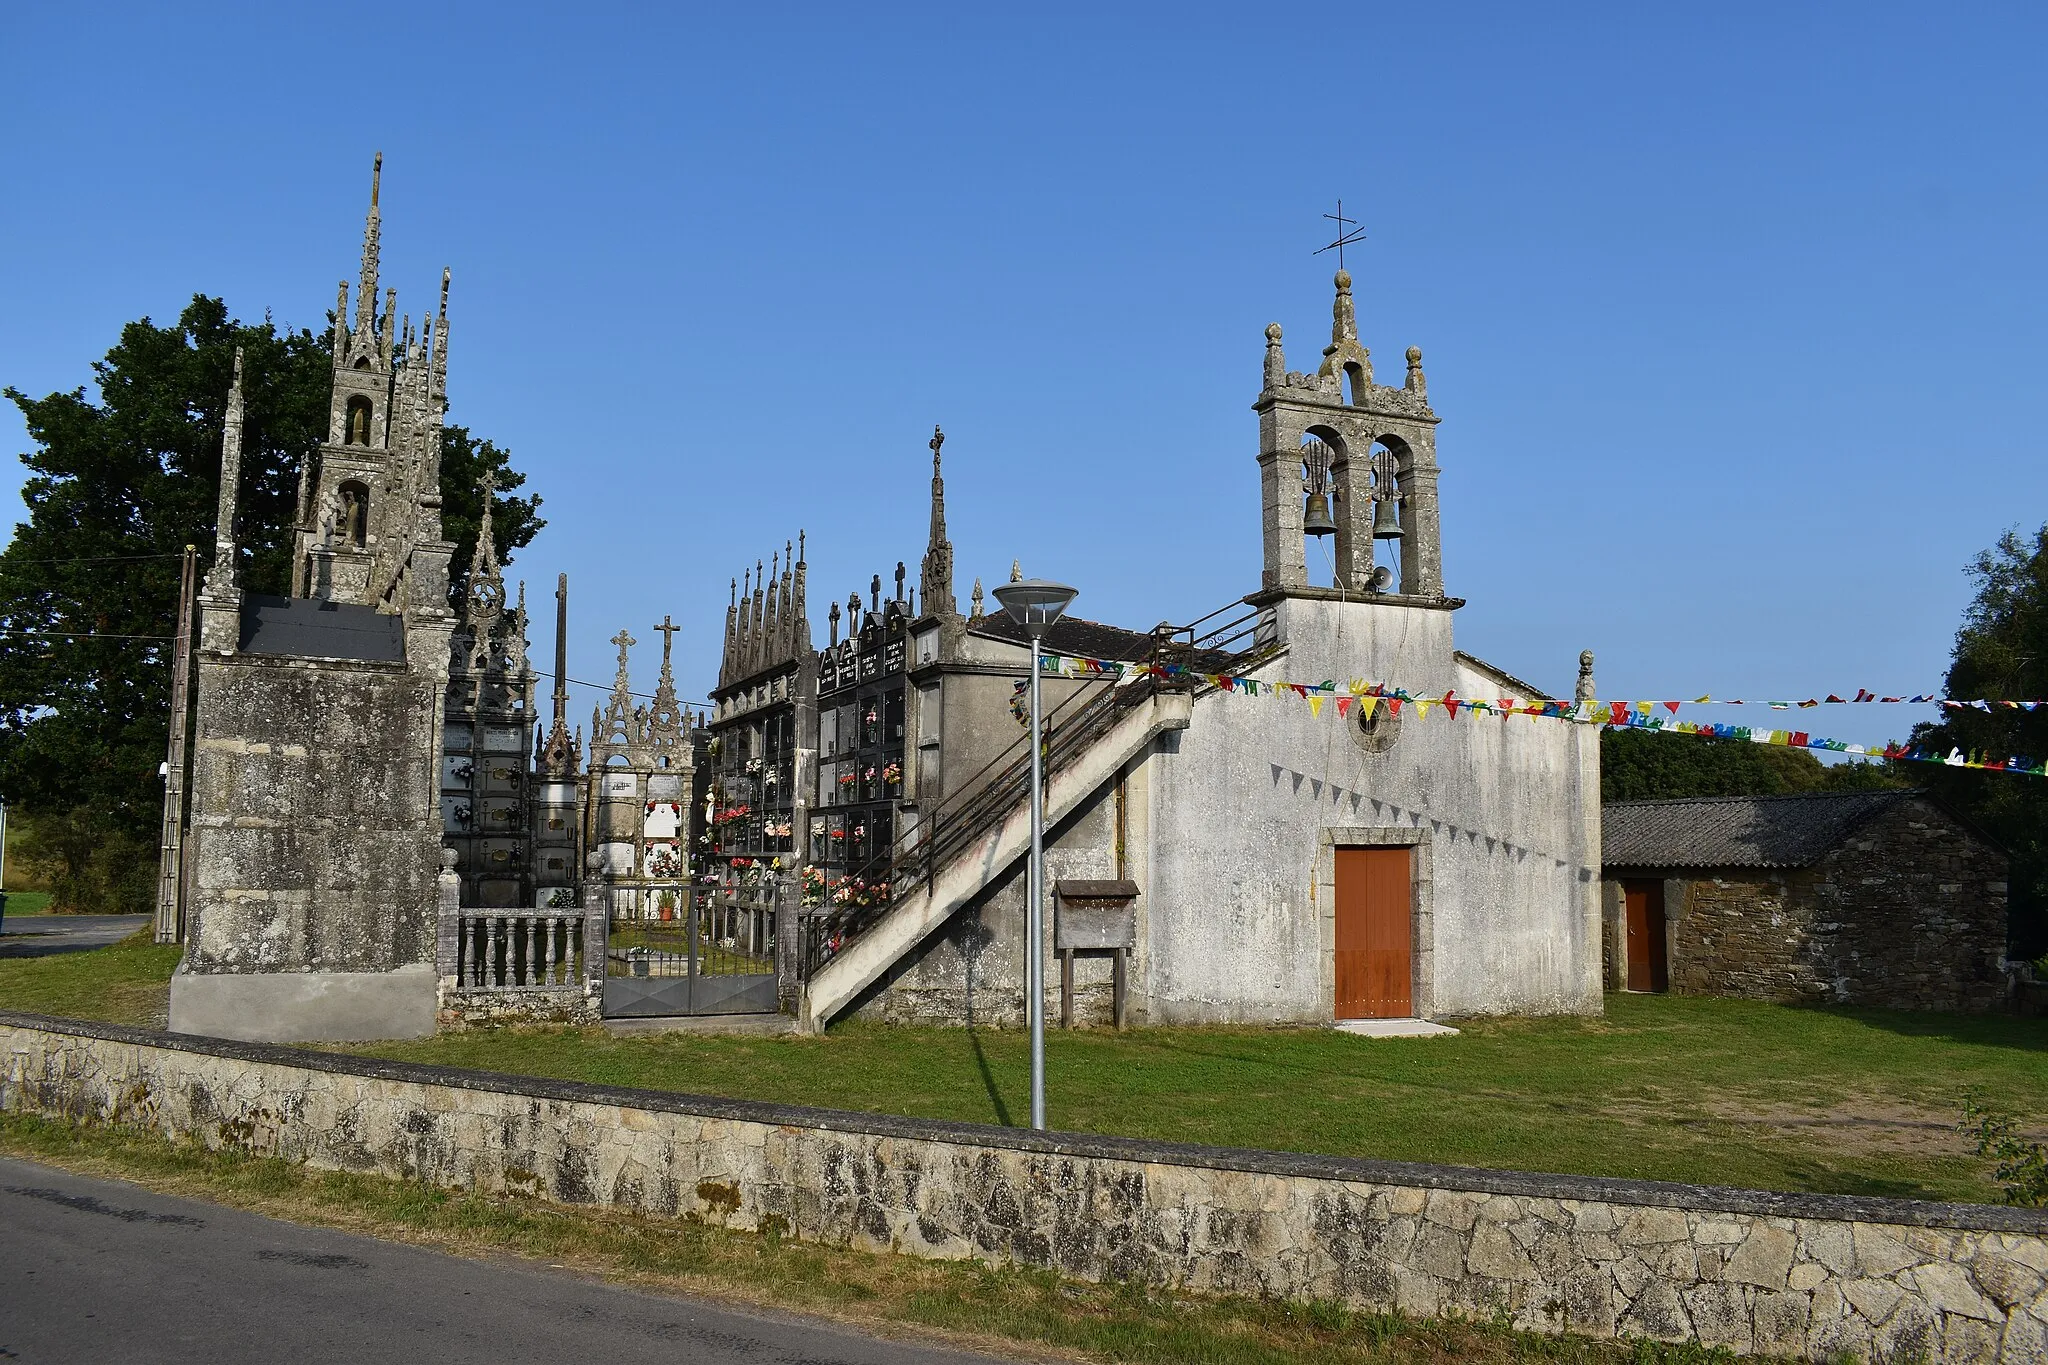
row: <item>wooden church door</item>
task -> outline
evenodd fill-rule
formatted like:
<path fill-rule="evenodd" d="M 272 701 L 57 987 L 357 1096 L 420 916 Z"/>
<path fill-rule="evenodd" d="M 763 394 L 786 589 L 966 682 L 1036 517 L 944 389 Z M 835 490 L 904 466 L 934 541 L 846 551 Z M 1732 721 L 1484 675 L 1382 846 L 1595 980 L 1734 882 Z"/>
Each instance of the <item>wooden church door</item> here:
<path fill-rule="evenodd" d="M 1624 882 L 1626 957 L 1626 989 L 1633 992 L 1662 992 L 1668 989 L 1668 970 L 1666 944 L 1666 912 L 1663 882 L 1652 879 L 1630 879 Z"/>
<path fill-rule="evenodd" d="M 1335 851 L 1335 1016 L 1340 1019 L 1371 1018 L 1404 1018 L 1412 1016 L 1412 850 L 1406 847 L 1338 847 Z"/>

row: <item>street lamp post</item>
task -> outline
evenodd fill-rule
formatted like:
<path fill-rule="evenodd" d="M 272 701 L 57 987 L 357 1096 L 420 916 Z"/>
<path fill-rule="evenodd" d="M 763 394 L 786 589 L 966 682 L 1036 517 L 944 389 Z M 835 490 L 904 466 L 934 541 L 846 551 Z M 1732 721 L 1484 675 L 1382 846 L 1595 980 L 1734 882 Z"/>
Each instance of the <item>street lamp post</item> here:
<path fill-rule="evenodd" d="M 1040 672 L 1040 645 L 1046 631 L 1057 621 L 1077 594 L 1072 587 L 1036 579 L 1013 581 L 995 588 L 995 595 L 1007 614 L 1024 628 L 1031 641 L 1030 678 L 1030 851 L 1027 880 L 1027 1004 L 1031 1057 L 1031 1128 L 1042 1131 L 1046 1126 L 1044 1074 L 1044 960 L 1043 927 L 1044 873 L 1043 846 L 1043 747 Z"/>

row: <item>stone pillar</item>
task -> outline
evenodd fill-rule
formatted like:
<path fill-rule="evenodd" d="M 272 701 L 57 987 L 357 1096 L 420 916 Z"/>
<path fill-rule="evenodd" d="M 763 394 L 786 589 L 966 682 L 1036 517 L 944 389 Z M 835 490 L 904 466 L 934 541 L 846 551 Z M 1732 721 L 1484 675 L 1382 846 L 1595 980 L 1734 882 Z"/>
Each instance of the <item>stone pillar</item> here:
<path fill-rule="evenodd" d="M 1402 547 L 1401 591 L 1407 595 L 1435 598 L 1444 596 L 1438 513 L 1438 473 L 1432 456 L 1426 460 L 1424 451 L 1418 448 L 1409 470 L 1401 477 L 1405 535 Z"/>
<path fill-rule="evenodd" d="M 440 856 L 441 869 L 437 877 L 437 920 L 435 938 L 435 965 L 445 1007 L 448 993 L 462 984 L 458 979 L 460 952 L 461 905 L 460 898 L 461 879 L 455 868 L 459 856 L 455 850 L 443 847 Z"/>
<path fill-rule="evenodd" d="M 1295 451 L 1269 449 L 1258 456 L 1261 475 L 1264 561 L 1262 588 L 1298 588 L 1306 585 L 1302 494 L 1298 469 L 1299 454 Z"/>
<path fill-rule="evenodd" d="M 1372 448 L 1368 439 L 1365 445 L 1339 447 L 1332 471 L 1336 499 L 1332 510 L 1337 524 L 1335 551 L 1337 586 L 1349 592 L 1370 591 L 1375 564 L 1372 533 L 1375 509 L 1372 494 Z M 1361 437 L 1370 437 L 1370 432 L 1360 432 Z"/>
<path fill-rule="evenodd" d="M 803 946 L 801 940 L 801 886 L 797 875 L 785 874 L 773 879 L 773 905 L 778 1011 L 794 1017 L 800 1009 L 800 981 Z"/>
<path fill-rule="evenodd" d="M 593 849 L 587 856 L 582 902 L 585 985 L 585 996 L 593 1017 L 601 1015 L 604 980 L 607 968 L 606 950 L 608 930 L 607 899 L 603 852 Z"/>

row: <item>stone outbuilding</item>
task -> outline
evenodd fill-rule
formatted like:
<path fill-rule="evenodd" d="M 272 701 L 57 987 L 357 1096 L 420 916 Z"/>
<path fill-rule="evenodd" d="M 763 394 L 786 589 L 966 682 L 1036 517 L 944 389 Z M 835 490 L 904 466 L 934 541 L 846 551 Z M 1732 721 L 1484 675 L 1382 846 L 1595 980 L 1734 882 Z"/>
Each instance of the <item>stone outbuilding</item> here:
<path fill-rule="evenodd" d="M 1609 989 L 1960 1012 L 1996 1009 L 2007 1001 L 2007 854 L 1989 838 L 1923 791 L 1912 790 L 1608 803 L 1603 809 L 1604 963 Z"/>

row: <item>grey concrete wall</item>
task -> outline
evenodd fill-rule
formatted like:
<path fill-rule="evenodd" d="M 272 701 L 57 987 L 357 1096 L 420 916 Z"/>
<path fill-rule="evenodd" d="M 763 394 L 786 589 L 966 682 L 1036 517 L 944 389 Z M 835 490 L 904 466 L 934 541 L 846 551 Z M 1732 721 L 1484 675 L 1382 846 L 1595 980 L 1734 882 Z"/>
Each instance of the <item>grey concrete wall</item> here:
<path fill-rule="evenodd" d="M 861 1017 L 897 1023 L 930 1023 L 1019 1028 L 1025 1024 L 1026 890 L 1025 863 L 1021 860 L 871 986 L 854 1012 Z M 1110 879 L 1118 877 L 1114 844 L 1114 785 L 1098 790 L 1083 809 L 1047 832 L 1044 943 L 1046 967 L 1046 1017 L 1051 1022 L 1059 1017 L 1059 975 L 1053 944 L 1052 885 L 1061 878 Z M 1099 1023 L 1108 1019 L 1109 964 L 1093 958 L 1080 967 L 1086 1006 L 1080 1022 Z"/>
<path fill-rule="evenodd" d="M 1503 1317 L 1527 1329 L 1698 1343 L 1819 1360 L 1850 1354 L 1878 1361 L 2033 1362 L 2048 1358 L 2048 1211 L 1800 1195 L 1257 1152 L 933 1122 L 502 1076 L 0 1013 L 0 1109 L 138 1126 L 173 1138 L 464 1189 L 694 1218 L 836 1244 L 942 1259 L 976 1258 L 1050 1268 L 1075 1277 L 1284 1298 L 1332 1300 L 1368 1310 Z"/>
<path fill-rule="evenodd" d="M 1333 929 L 1325 850 L 1334 838 L 1413 844 L 1428 894 L 1429 938 L 1417 945 L 1417 1009 L 1440 1015 L 1599 1011 L 1601 994 L 1597 734 L 1593 727 L 1525 717 L 1402 715 L 1398 739 L 1381 753 L 1366 752 L 1328 707 L 1316 718 L 1303 701 L 1216 693 L 1198 699 L 1193 723 L 1151 758 L 1147 970 L 1139 975 L 1154 1021 L 1321 1021 L 1331 1017 Z M 1309 682 L 1385 681 L 1419 695 L 1526 699 L 1527 694 L 1456 659 L 1448 610 L 1287 597 L 1274 604 L 1286 652 L 1253 676 Z"/>

